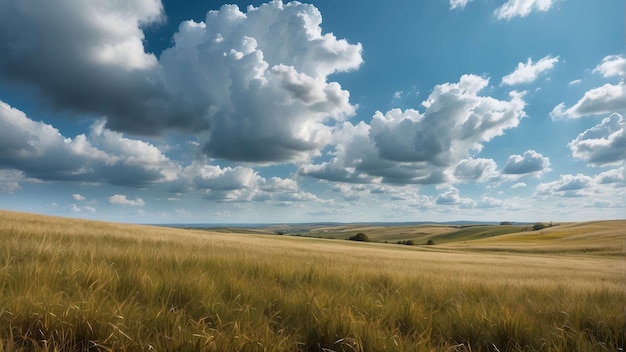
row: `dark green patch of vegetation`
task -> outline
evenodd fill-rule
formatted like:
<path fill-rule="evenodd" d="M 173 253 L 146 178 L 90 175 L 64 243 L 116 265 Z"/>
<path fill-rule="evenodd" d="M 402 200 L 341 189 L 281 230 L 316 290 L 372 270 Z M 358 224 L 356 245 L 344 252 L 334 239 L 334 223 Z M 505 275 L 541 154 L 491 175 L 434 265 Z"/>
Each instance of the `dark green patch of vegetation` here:
<path fill-rule="evenodd" d="M 396 244 L 407 245 L 415 245 L 415 242 L 412 240 L 401 240 L 396 242 L 398 243 Z"/>
<path fill-rule="evenodd" d="M 524 226 L 515 226 L 517 225 L 506 226 L 480 225 L 482 226 L 475 226 L 467 227 L 454 231 L 438 235 L 433 237 L 433 240 L 439 243 L 444 243 L 458 241 L 464 241 L 497 236 L 512 233 L 520 232 L 524 230 Z"/>
<path fill-rule="evenodd" d="M 536 231 L 541 230 L 545 228 L 545 225 L 541 223 L 535 223 L 532 228 L 533 231 Z"/>
<path fill-rule="evenodd" d="M 368 242 L 369 240 L 368 236 L 364 233 L 360 232 L 361 233 L 357 233 L 357 234 L 350 237 L 347 239 L 354 241 L 359 241 Z"/>

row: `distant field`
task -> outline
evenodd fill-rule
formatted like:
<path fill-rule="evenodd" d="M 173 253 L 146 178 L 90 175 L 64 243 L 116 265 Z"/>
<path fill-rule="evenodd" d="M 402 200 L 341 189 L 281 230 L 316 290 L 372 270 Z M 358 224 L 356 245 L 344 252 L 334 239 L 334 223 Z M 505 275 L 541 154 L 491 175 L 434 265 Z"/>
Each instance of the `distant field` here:
<path fill-rule="evenodd" d="M 335 226 L 306 230 L 307 237 L 272 234 L 274 230 L 243 234 L 227 229 L 208 231 L 105 223 L 0 211 L 0 351 L 336 351 L 615 351 L 624 350 L 626 266 L 625 259 L 626 221 L 563 224 L 535 232 L 512 226 L 476 226 L 463 228 L 429 225 L 409 227 Z M 409 239 L 423 242 L 433 238 L 435 245 L 400 246 L 391 242 Z M 361 231 L 376 242 L 367 243 L 341 240 Z"/>

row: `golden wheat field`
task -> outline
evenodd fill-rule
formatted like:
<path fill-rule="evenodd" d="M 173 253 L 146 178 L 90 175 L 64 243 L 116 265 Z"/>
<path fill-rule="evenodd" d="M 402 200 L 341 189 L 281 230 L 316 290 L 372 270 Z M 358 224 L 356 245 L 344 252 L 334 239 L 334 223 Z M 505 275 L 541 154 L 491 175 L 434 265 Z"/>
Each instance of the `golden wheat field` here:
<path fill-rule="evenodd" d="M 427 351 L 619 351 L 624 349 L 626 266 L 625 257 L 626 221 L 563 224 L 542 230 L 498 234 L 498 228 L 456 231 L 431 225 L 400 230 L 365 227 L 350 230 L 366 232 L 379 242 L 359 242 L 336 239 L 195 230 L 107 223 L 0 211 L 0 351 Z M 440 239 L 437 245 L 404 246 L 382 241 L 392 239 Z M 316 230 L 343 239 L 339 230 L 329 228 Z"/>

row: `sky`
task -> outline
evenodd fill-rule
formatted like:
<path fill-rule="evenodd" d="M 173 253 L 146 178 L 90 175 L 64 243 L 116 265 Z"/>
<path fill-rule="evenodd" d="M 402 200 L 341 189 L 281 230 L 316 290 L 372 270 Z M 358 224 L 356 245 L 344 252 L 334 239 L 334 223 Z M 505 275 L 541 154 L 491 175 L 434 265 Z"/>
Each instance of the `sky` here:
<path fill-rule="evenodd" d="M 79 0 L 0 0 L 0 209 L 129 223 L 239 223 L 473 221 L 582 221 L 626 218 L 626 75 L 624 0 L 401 0 L 384 2 L 356 0 L 299 2 L 132 0 L 85 1 Z"/>

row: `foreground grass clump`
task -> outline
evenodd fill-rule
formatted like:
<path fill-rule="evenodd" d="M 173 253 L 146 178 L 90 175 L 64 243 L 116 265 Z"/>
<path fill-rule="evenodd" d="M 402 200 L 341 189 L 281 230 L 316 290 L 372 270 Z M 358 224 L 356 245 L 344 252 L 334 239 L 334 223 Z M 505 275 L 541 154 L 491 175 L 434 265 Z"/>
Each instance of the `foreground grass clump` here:
<path fill-rule="evenodd" d="M 470 253 L 437 247 L 425 248 L 276 236 L 242 235 L 100 223 L 0 212 L 0 351 L 129 351 L 146 350 L 169 351 L 604 351 L 614 351 L 624 347 L 624 257 Z"/>

